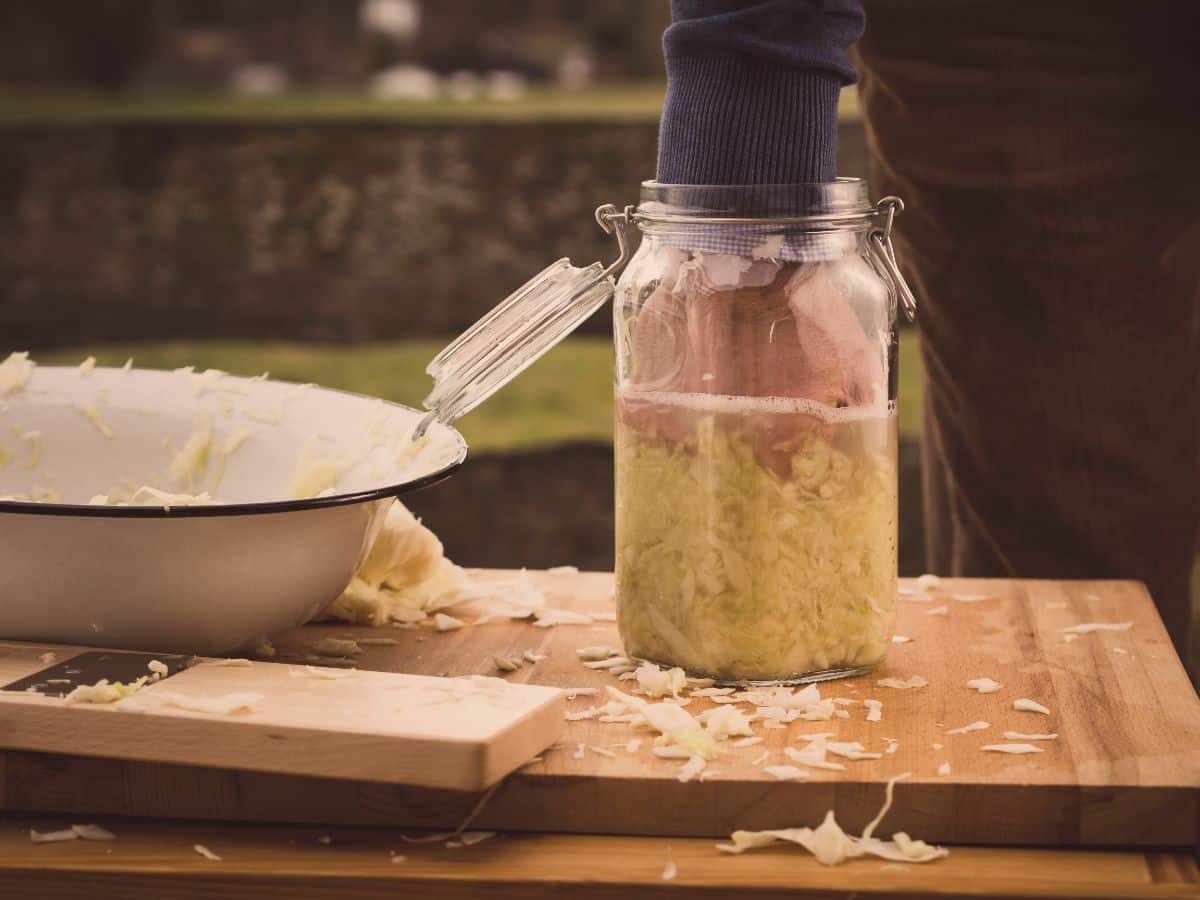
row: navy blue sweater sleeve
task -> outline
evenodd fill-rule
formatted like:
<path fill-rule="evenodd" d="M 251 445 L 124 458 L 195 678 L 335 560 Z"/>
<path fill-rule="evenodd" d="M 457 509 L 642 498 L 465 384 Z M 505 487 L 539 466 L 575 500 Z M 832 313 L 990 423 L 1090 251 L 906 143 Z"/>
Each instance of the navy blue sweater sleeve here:
<path fill-rule="evenodd" d="M 658 181 L 680 184 L 759 184 L 828 181 L 835 176 L 838 94 L 857 77 L 845 51 L 863 32 L 864 16 L 856 0 L 672 0 L 672 22 L 663 39 L 668 85 L 659 134 Z"/>

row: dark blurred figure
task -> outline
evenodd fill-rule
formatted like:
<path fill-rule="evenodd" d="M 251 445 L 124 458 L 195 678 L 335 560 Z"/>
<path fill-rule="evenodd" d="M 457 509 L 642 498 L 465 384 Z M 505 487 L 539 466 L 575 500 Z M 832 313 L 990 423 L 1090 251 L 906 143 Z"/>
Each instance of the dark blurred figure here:
<path fill-rule="evenodd" d="M 902 195 L 909 205 L 900 232 L 903 254 L 923 303 L 920 320 L 926 379 L 923 437 L 927 562 L 933 572 L 1079 578 L 1134 578 L 1146 581 L 1176 645 L 1186 660 L 1192 570 L 1200 525 L 1200 175 L 1200 57 L 1194 49 L 1195 6 L 1179 2 L 1042 4 L 926 2 L 920 8 L 891 0 L 866 0 L 867 30 L 857 49 L 875 190 Z"/>

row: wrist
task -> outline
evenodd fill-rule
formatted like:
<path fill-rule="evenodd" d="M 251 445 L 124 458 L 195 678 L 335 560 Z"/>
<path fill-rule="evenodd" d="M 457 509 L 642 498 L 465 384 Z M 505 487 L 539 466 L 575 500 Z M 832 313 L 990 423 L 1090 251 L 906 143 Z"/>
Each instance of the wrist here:
<path fill-rule="evenodd" d="M 659 134 L 658 180 L 669 184 L 790 184 L 832 181 L 836 173 L 837 107 L 842 80 L 833 73 L 787 67 L 734 55 L 704 55 L 668 58 L 668 87 Z"/>

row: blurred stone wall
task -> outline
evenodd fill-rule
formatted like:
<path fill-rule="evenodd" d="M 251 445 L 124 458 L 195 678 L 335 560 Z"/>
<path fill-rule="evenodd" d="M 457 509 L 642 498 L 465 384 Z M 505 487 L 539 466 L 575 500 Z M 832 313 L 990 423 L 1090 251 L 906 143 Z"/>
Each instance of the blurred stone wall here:
<path fill-rule="evenodd" d="M 614 245 L 595 225 L 591 213 L 600 202 L 636 203 L 638 181 L 654 173 L 657 126 L 650 122 L 474 123 L 430 124 L 338 121 L 315 124 L 219 124 L 187 122 L 0 127 L 0 332 L 7 347 L 48 347 L 108 340 L 227 337 L 352 341 L 456 333 L 533 274 L 560 256 L 579 262 L 613 258 Z M 859 123 L 846 123 L 841 138 L 841 173 L 866 174 L 865 143 Z M 588 326 L 594 334 L 607 333 L 599 316 Z"/>

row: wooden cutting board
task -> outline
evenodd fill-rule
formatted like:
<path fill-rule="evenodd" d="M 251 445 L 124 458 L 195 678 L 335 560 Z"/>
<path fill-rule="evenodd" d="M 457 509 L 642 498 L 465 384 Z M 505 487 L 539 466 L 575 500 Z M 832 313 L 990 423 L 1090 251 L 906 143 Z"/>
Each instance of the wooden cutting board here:
<path fill-rule="evenodd" d="M 1200 705 L 1145 589 L 1139 583 L 950 580 L 929 603 L 900 598 L 898 632 L 912 641 L 895 645 L 885 665 L 870 675 L 820 686 L 823 696 L 882 700 L 882 721 L 868 724 L 861 704 L 849 705 L 850 718 L 762 731 L 766 744 L 726 752 L 706 781 L 678 782 L 679 763 L 653 757 L 648 739 L 632 754 L 623 747 L 633 735 L 628 726 L 587 720 L 568 723 L 560 748 L 505 780 L 471 827 L 492 829 L 700 836 L 725 836 L 733 830 L 815 825 L 829 808 L 848 831 L 859 831 L 879 808 L 887 778 L 907 771 L 883 831 L 903 829 L 926 840 L 955 843 L 1050 845 L 1194 845 L 1200 836 Z M 473 794 L 328 778 L 313 778 L 0 750 L 0 809 L 444 828 L 456 826 L 480 798 Z M 505 676 L 510 680 L 568 688 L 620 684 L 612 676 L 582 667 L 575 654 L 578 647 L 619 643 L 613 622 L 538 628 L 527 623 L 498 622 L 446 633 L 387 629 L 397 646 L 365 648 L 361 668 L 432 675 L 495 674 L 492 655 L 519 656 L 527 649 L 548 657 Z M 782 747 L 818 730 L 883 751 L 892 737 L 898 749 L 878 760 L 848 761 L 844 772 L 814 770 L 805 782 L 779 782 L 751 761 L 768 750 L 767 765 L 787 763 Z M 611 574 L 535 574 L 556 607 L 587 611 L 611 608 Z M 979 750 L 985 744 L 1003 742 L 1003 731 L 1058 733 L 1037 755 L 1011 756 Z M 304 643 L 323 636 L 379 636 L 380 630 L 328 625 L 302 628 L 275 642 L 281 654 L 303 652 Z M 1082 622 L 1133 622 L 1129 631 L 1091 633 L 1069 640 L 1058 630 Z M 876 679 L 922 675 L 931 683 L 915 691 L 881 688 Z M 1016 697 L 1034 699 L 1051 710 L 1050 717 L 1011 709 Z M 982 676 L 1001 682 L 1002 690 L 980 696 L 964 684 Z M 946 731 L 981 719 L 991 723 L 987 731 L 949 736 Z M 996 599 L 970 603 L 952 600 L 949 593 L 998 594 Z M 568 702 L 571 710 L 584 710 L 598 699 L 584 695 Z M 696 699 L 688 710 L 699 713 L 709 702 Z M 937 775 L 941 763 L 950 762 L 951 775 Z"/>
<path fill-rule="evenodd" d="M 253 662 L 244 667 L 175 655 L 0 642 L 0 745 L 65 754 L 81 748 L 97 756 L 296 774 L 370 779 L 383 782 L 462 790 L 485 790 L 553 743 L 564 729 L 564 693 L 549 687 L 504 682 L 497 678 L 447 679 L 388 672 L 350 671 L 321 666 Z M 114 703 L 70 703 L 72 686 L 132 682 L 153 677 L 139 692 Z"/>

